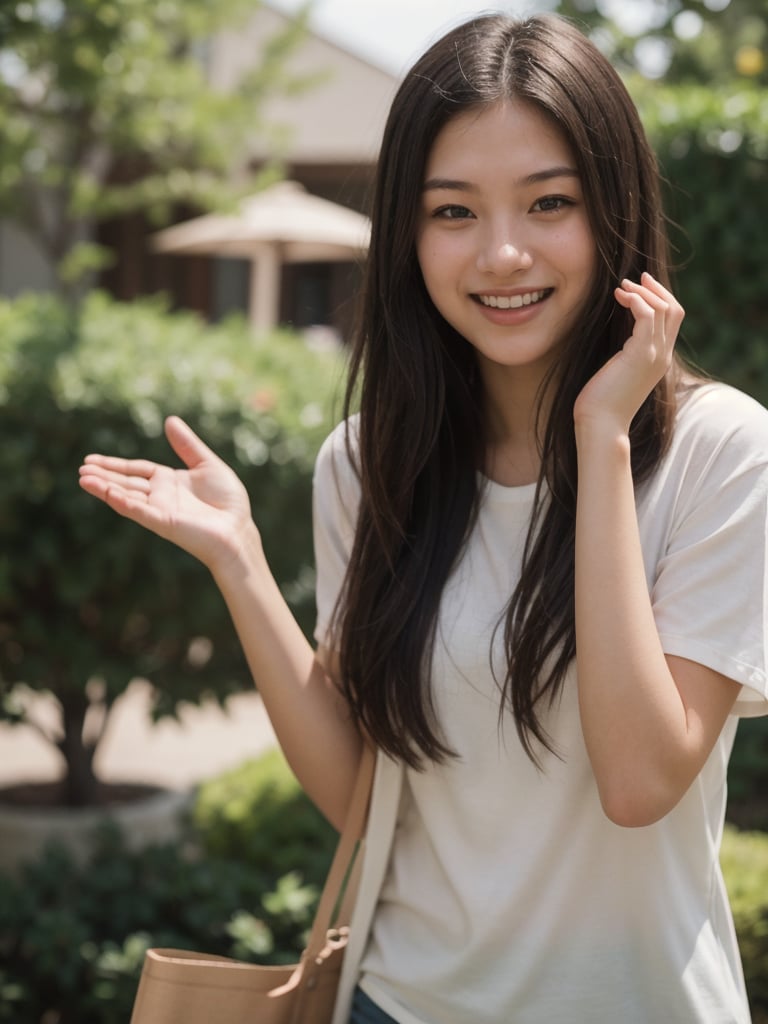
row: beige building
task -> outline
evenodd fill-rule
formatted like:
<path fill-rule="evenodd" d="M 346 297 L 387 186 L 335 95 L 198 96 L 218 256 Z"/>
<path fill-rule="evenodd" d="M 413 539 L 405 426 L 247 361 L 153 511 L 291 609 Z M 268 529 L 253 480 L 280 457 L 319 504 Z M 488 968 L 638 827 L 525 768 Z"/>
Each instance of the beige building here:
<path fill-rule="evenodd" d="M 285 176 L 301 183 L 310 193 L 364 211 L 386 113 L 398 83 L 397 77 L 310 31 L 290 59 L 288 68 L 317 81 L 300 94 L 271 101 L 262 113 L 265 119 L 282 127 Z M 138 214 L 101 225 L 99 240 L 118 251 L 116 265 L 103 275 L 101 283 L 122 301 L 160 290 L 170 293 L 176 306 L 194 309 L 215 320 L 233 310 L 247 310 L 250 269 L 247 260 L 154 254 L 148 242 L 149 227 Z M 322 324 L 334 327 L 343 337 L 349 332 L 350 301 L 359 280 L 359 267 L 352 263 L 292 263 L 283 269 L 280 300 L 280 320 L 300 328 Z M 211 42 L 204 56 L 212 85 L 235 88 L 239 76 L 258 60 L 265 42 L 286 25 L 289 17 L 265 4 L 259 7 L 244 31 L 224 33 Z M 0 223 L 0 294 L 13 295 L 23 290 L 49 287 L 51 272 L 31 242 L 12 225 Z M 252 151 L 255 165 L 266 156 L 255 141 Z"/>

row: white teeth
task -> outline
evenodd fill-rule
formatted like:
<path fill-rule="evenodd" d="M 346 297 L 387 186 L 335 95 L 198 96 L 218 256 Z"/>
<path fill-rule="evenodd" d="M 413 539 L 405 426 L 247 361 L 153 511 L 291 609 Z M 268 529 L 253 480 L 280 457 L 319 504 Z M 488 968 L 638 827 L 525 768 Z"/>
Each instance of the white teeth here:
<path fill-rule="evenodd" d="M 510 296 L 500 295 L 496 296 L 492 295 L 482 295 L 478 296 L 482 304 L 489 307 L 501 309 L 507 309 L 520 308 L 541 301 L 544 297 L 547 291 L 541 290 L 528 293 Z"/>

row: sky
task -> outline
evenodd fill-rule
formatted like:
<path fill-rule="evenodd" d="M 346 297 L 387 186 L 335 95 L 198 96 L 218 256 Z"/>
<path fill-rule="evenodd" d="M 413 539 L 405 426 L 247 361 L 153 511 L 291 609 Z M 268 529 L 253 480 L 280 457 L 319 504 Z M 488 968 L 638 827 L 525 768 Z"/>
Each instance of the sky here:
<path fill-rule="evenodd" d="M 319 34 L 391 72 L 401 73 L 444 31 L 475 14 L 490 11 L 503 11 L 516 14 L 528 14 L 554 6 L 546 0 L 420 0 L 314 0 L 311 21 L 312 26 Z M 273 6 L 288 13 L 295 12 L 302 4 L 302 0 L 270 0 Z"/>

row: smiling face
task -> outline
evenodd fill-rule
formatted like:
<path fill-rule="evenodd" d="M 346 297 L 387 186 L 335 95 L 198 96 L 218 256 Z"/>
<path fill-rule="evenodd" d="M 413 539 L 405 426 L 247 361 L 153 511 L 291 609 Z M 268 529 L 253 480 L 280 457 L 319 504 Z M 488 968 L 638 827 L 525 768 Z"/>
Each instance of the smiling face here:
<path fill-rule="evenodd" d="M 418 260 L 429 296 L 441 315 L 475 348 L 483 377 L 488 385 L 501 374 L 524 375 L 534 390 L 554 361 L 559 343 L 565 342 L 586 301 L 597 263 L 595 246 L 573 153 L 556 127 L 532 103 L 503 101 L 458 115 L 443 128 L 432 147 L 426 166 L 417 249 Z"/>

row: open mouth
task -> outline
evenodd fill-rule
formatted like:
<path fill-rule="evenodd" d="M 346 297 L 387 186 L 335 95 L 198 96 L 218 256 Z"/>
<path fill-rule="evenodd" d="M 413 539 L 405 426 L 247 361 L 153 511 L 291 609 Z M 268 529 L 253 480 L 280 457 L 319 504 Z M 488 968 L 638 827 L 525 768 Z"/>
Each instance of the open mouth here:
<path fill-rule="evenodd" d="M 550 288 L 513 295 L 473 295 L 472 298 L 477 302 L 489 308 L 505 310 L 512 309 L 517 309 L 540 303 L 550 296 L 554 289 Z"/>

